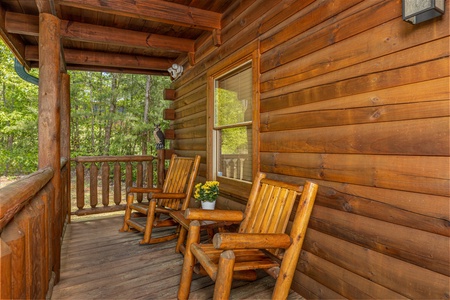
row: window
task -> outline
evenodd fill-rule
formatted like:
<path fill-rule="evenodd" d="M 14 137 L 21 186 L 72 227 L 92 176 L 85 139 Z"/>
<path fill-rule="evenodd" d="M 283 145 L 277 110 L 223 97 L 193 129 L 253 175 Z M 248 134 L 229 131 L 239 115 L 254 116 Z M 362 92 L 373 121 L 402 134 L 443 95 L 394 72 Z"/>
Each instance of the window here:
<path fill-rule="evenodd" d="M 252 127 L 253 103 L 252 74 L 251 61 L 236 69 L 214 80 L 214 135 L 215 153 L 214 153 L 217 175 L 229 178 L 247 181 L 252 181 Z"/>
<path fill-rule="evenodd" d="M 259 169 L 259 59 L 258 43 L 254 43 L 245 47 L 231 56 L 221 60 L 208 71 L 208 92 L 207 97 L 208 109 L 207 114 L 208 122 L 207 153 L 208 179 L 218 180 L 221 184 L 221 192 L 235 196 L 245 198 L 250 191 L 252 179 Z"/>

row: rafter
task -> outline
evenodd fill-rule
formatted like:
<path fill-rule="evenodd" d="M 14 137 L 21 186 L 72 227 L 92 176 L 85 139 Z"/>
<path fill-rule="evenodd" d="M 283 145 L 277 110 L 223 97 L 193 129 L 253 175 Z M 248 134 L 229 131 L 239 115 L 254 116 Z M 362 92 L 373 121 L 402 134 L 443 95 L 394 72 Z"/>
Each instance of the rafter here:
<path fill-rule="evenodd" d="M 71 64 L 89 66 L 97 66 L 132 69 L 145 69 L 155 71 L 166 71 L 171 66 L 173 62 L 167 59 L 143 56 L 108 53 L 91 51 L 85 51 L 69 49 L 65 49 L 64 53 L 65 59 L 67 64 Z M 30 61 L 38 61 L 39 59 L 38 46 L 27 46 L 25 50 L 25 58 Z"/>
<path fill-rule="evenodd" d="M 25 59 L 25 46 L 23 42 L 18 38 L 14 35 L 9 33 L 8 32 L 5 27 L 5 21 L 6 13 L 0 4 L 0 35 L 5 42 L 8 47 L 22 65 L 28 70 L 30 69 L 30 64 Z"/>
<path fill-rule="evenodd" d="M 73 22 L 61 20 L 61 30 L 60 34 L 62 38 L 70 40 L 98 43 L 126 47 L 132 47 L 144 49 L 155 48 L 173 52 L 190 52 L 194 51 L 194 40 L 173 37 L 121 29 L 110 27 Z M 39 21 L 37 16 L 23 14 L 10 12 L 6 12 L 5 19 L 5 28 L 9 33 L 38 36 L 39 32 Z"/>
<path fill-rule="evenodd" d="M 207 30 L 221 29 L 221 20 L 222 14 L 183 5 L 175 3 L 158 0 L 136 0 L 132 1 L 114 0 L 105 1 L 91 0 L 62 0 L 58 2 L 61 5 L 86 9 L 115 14 L 117 15 L 154 21 L 170 24 L 197 28 Z"/>
<path fill-rule="evenodd" d="M 131 74 L 155 75 L 162 76 L 169 76 L 169 73 L 166 71 L 155 71 L 143 69 L 118 68 L 113 67 L 95 66 L 91 66 L 72 64 L 67 64 L 67 70 L 81 71 L 104 72 L 118 73 Z M 39 68 L 39 61 L 31 61 L 30 64 L 31 68 Z"/>
<path fill-rule="evenodd" d="M 37 6 L 40 13 L 47 13 L 52 14 L 56 16 L 56 12 L 55 7 L 53 0 L 35 0 Z"/>
<path fill-rule="evenodd" d="M 156 71 L 144 69 L 137 69 L 123 68 L 107 67 L 97 66 L 99 67 L 92 66 L 88 66 L 72 64 L 67 66 L 68 71 L 69 70 L 84 71 L 105 72 L 117 73 L 134 74 L 156 75 L 161 76 L 169 76 L 169 73 L 166 71 Z"/>

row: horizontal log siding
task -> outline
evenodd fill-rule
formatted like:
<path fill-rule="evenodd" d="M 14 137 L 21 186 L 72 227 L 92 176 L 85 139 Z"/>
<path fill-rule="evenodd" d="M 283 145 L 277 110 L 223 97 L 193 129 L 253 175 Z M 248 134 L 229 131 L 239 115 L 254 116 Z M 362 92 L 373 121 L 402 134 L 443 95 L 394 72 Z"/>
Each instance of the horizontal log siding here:
<path fill-rule="evenodd" d="M 222 21 L 222 45 L 214 48 L 212 37 L 205 35 L 196 46 L 196 65 L 185 65 L 186 73 L 173 84 L 178 97 L 173 104 L 177 117 L 173 124 L 177 138 L 174 145 L 176 151 L 187 155 L 202 154 L 202 163 L 206 163 L 206 71 L 252 42 L 259 41 L 261 56 L 261 128 L 260 143 L 261 171 L 269 173 L 269 177 L 297 183 L 312 180 L 320 184 L 319 192 L 292 287 L 306 298 L 358 298 L 395 299 L 410 298 L 449 299 L 449 227 L 449 146 L 449 2 L 446 0 L 446 13 L 443 17 L 413 26 L 401 20 L 401 1 L 320 0 L 260 1 L 245 0 L 225 14 Z M 243 209 L 243 204 L 221 197 L 218 204 L 220 208 Z M 199 176 L 207 176 L 205 164 Z"/>

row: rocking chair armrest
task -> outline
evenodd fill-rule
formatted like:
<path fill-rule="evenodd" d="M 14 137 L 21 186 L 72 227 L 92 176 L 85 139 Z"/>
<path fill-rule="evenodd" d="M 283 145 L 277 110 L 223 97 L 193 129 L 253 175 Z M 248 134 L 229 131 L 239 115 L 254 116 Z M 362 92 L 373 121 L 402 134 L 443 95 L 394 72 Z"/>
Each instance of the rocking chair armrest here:
<path fill-rule="evenodd" d="M 185 212 L 184 217 L 189 220 L 207 220 L 212 221 L 235 222 L 240 222 L 244 219 L 244 215 L 242 211 L 226 210 L 208 210 L 192 208 L 188 208 Z"/>
<path fill-rule="evenodd" d="M 160 188 L 153 188 L 135 187 L 128 187 L 127 190 L 128 193 L 155 193 L 162 192 L 162 189 Z"/>
<path fill-rule="evenodd" d="M 272 249 L 281 248 L 286 249 L 290 247 L 292 243 L 292 240 L 290 236 L 286 234 L 281 233 L 218 233 L 214 235 L 213 244 L 216 249 L 228 250 L 239 249 Z"/>
<path fill-rule="evenodd" d="M 155 199 L 182 199 L 186 197 L 186 194 L 184 193 L 163 193 L 159 192 L 157 193 L 153 193 L 149 198 L 150 200 Z"/>

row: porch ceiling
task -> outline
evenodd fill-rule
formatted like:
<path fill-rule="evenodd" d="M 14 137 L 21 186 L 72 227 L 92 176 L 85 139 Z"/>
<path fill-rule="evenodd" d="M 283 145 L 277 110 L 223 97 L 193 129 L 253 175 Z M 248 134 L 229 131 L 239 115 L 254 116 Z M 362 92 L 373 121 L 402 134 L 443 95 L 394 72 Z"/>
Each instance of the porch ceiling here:
<path fill-rule="evenodd" d="M 0 5 L 0 35 L 17 58 L 27 69 L 37 67 L 39 63 L 38 51 L 39 37 L 39 13 L 51 13 L 61 20 L 62 55 L 65 69 L 168 75 L 167 69 L 174 63 L 190 58 L 190 63 L 194 64 L 193 55 L 198 40 L 213 37 L 215 41 L 220 41 L 221 15 L 237 1 L 222 0 L 69 0 L 1 0 Z"/>

